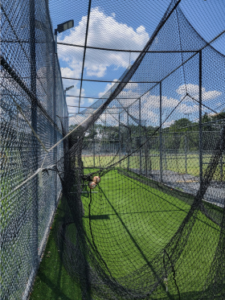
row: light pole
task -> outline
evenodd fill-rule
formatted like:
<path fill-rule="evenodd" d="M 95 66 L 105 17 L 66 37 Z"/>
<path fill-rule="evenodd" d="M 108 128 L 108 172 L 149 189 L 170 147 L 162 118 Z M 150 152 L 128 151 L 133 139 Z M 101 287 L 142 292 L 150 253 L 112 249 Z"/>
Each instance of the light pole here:
<path fill-rule="evenodd" d="M 64 90 L 65 95 L 66 97 L 66 92 L 71 89 L 75 87 L 74 86 L 73 84 L 72 86 L 68 87 Z"/>
<path fill-rule="evenodd" d="M 66 92 L 71 89 L 75 87 L 74 86 L 73 84 L 72 86 L 68 87 L 64 90 L 64 97 L 66 101 Z M 63 107 L 63 118 L 64 116 L 64 105 Z"/>
<path fill-rule="evenodd" d="M 53 115 L 54 125 L 56 122 L 56 95 L 57 97 L 56 88 L 57 84 L 56 83 L 56 75 L 57 75 L 56 70 L 56 65 L 58 64 L 57 49 L 57 33 L 60 33 L 65 31 L 68 29 L 72 28 L 74 25 L 74 20 L 70 20 L 68 21 L 57 25 L 57 29 L 54 30 L 54 34 L 55 54 L 53 61 L 53 107 Z M 54 127 L 53 140 L 53 144 L 56 144 L 57 142 L 57 130 L 55 125 Z M 53 151 L 53 159 L 55 165 L 57 162 L 57 147 L 55 147 Z M 57 205 L 57 176 L 55 173 L 55 191 L 56 189 L 55 198 L 55 205 Z M 58 67 L 60 71 L 59 64 L 58 66 Z M 58 75 L 57 78 L 59 78 L 59 76 Z"/>
<path fill-rule="evenodd" d="M 71 89 L 75 87 L 74 86 L 73 84 L 72 86 L 68 87 L 64 90 L 64 95 L 66 101 L 66 92 Z M 64 105 L 63 107 L 63 117 L 64 115 Z"/>
<path fill-rule="evenodd" d="M 57 25 L 57 27 L 54 32 L 55 49 L 55 53 L 57 53 L 57 33 L 60 33 L 65 31 L 73 27 L 74 27 L 74 20 L 70 20 L 68 21 L 67 21 L 63 23 Z"/>

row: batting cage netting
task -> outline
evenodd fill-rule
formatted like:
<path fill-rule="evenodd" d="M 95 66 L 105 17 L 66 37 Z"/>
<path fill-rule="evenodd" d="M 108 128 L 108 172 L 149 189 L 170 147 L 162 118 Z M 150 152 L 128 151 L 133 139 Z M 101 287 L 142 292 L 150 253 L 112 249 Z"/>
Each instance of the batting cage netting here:
<path fill-rule="evenodd" d="M 63 215 L 57 224 L 55 239 L 64 266 L 68 274 L 80 286 L 83 300 L 173 299 L 208 300 L 225 298 L 225 229 L 224 189 L 225 107 L 224 97 L 225 87 L 224 21 L 220 20 L 225 10 L 225 5 L 222 0 L 212 4 L 202 1 L 130 1 L 61 1 L 51 0 L 49 4 L 52 18 L 57 15 L 59 22 L 76 17 L 80 25 L 71 29 L 74 36 L 61 35 L 56 49 L 49 14 L 48 0 L 4 1 L 1 5 L 1 131 L 1 143 L 0 262 L 0 299 L 26 299 L 43 250 L 52 216 L 56 208 L 58 197 L 62 190 L 60 209 Z M 154 30 L 142 40 L 132 32 L 132 28 L 115 21 L 117 15 L 127 23 L 129 17 L 135 25 L 141 12 L 143 23 L 150 23 Z M 79 103 L 68 114 L 62 79 L 80 83 L 75 97 Z M 100 79 L 109 66 L 104 62 L 122 60 L 126 57 L 130 60 L 116 80 L 109 78 Z M 120 38 L 120 44 L 109 47 L 109 35 L 100 34 L 104 24 Z M 85 96 L 83 90 L 93 91 L 89 98 L 96 99 L 92 105 L 83 107 Z M 105 92 L 97 93 L 97 84 L 109 83 Z M 135 33 L 142 34 L 146 29 L 139 25 Z M 58 55 L 62 62 L 61 73 L 58 62 Z M 212 18 L 214 26 L 206 27 Z M 75 68 L 73 73 L 67 63 Z M 100 25 L 100 16 L 105 21 Z M 204 26 L 207 33 L 203 38 Z"/>

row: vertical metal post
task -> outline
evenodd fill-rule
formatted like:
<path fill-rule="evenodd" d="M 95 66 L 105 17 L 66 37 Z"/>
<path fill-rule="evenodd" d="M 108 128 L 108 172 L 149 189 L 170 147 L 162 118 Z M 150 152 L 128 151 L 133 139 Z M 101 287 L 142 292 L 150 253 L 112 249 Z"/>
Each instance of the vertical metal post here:
<path fill-rule="evenodd" d="M 184 143 L 185 151 L 185 174 L 187 174 L 187 134 L 186 132 L 184 137 L 185 139 Z"/>
<path fill-rule="evenodd" d="M 30 55 L 31 89 L 33 95 L 36 99 L 36 57 L 35 24 L 35 0 L 29 0 L 30 16 L 29 15 L 30 37 Z M 34 271 L 37 269 L 38 263 L 38 176 L 33 177 L 32 194 L 32 214 L 33 212 L 32 220 L 33 230 L 32 234 L 33 238 L 32 251 L 33 258 L 32 262 Z M 36 137 L 32 132 L 32 159 L 33 173 L 38 169 L 38 143 Z M 35 132 L 37 132 L 37 104 L 34 99 L 32 99 L 31 108 L 31 125 Z"/>
<path fill-rule="evenodd" d="M 127 110 L 127 125 L 129 129 L 129 107 Z M 131 144 L 130 146 L 131 140 L 131 136 L 130 136 L 129 135 L 129 140 L 128 144 L 129 142 L 128 147 L 128 154 L 130 154 L 130 148 Z M 129 171 L 130 165 L 130 156 L 128 156 L 128 164 L 127 167 Z M 128 133 L 130 135 L 130 132 L 129 130 Z"/>
<path fill-rule="evenodd" d="M 106 155 L 109 147 L 108 146 L 108 142 L 107 144 L 105 140 L 105 153 Z M 104 131 L 106 131 L 106 111 L 105 114 L 105 126 Z"/>
<path fill-rule="evenodd" d="M 139 98 L 139 135 L 140 145 L 141 143 L 141 127 L 142 129 L 141 124 L 141 98 Z M 139 173 L 142 174 L 142 158 L 141 156 L 142 152 L 142 148 L 140 148 L 140 150 L 139 155 L 140 155 L 139 159 L 140 163 L 139 167 L 140 169 Z"/>
<path fill-rule="evenodd" d="M 119 161 L 121 158 L 121 135 L 120 128 L 121 130 L 120 125 L 120 121 L 121 117 L 119 112 Z M 120 165 L 121 168 L 121 161 L 119 165 Z"/>
<path fill-rule="evenodd" d="M 199 54 L 199 176 L 200 186 L 200 190 L 201 192 L 202 184 L 202 176 L 203 176 L 202 172 L 203 160 L 202 162 L 203 157 L 202 152 L 202 52 L 200 49 Z"/>
<path fill-rule="evenodd" d="M 166 137 L 167 137 L 169 136 L 164 136 L 162 140 L 163 140 L 162 146 L 163 144 L 163 149 L 164 163 L 164 169 L 167 170 L 167 156 L 166 141 Z"/>
<path fill-rule="evenodd" d="M 53 118 L 54 124 L 56 124 L 56 101 L 57 95 L 56 91 L 57 87 L 56 76 L 56 71 L 57 63 L 56 65 L 57 59 L 57 31 L 55 30 L 54 38 L 55 44 L 55 53 L 53 63 L 53 86 Z M 55 208 L 57 204 L 57 175 L 55 171 L 54 178 L 54 192 Z M 56 146 L 53 150 L 53 164 L 56 164 L 57 162 L 57 148 Z M 53 145 L 57 143 L 57 129 L 55 125 L 54 126 L 53 141 Z"/>
<path fill-rule="evenodd" d="M 65 105 L 64 101 L 66 101 L 66 89 L 64 92 L 64 98 L 62 104 L 62 113 L 63 123 L 62 121 L 66 134 L 67 132 L 66 133 L 65 123 L 64 108 L 64 103 Z"/>
<path fill-rule="evenodd" d="M 220 159 L 220 169 L 221 183 L 223 179 L 223 154 L 222 152 Z"/>
<path fill-rule="evenodd" d="M 95 141 L 94 128 L 94 123 L 93 126 L 93 162 L 95 168 Z"/>
<path fill-rule="evenodd" d="M 160 112 L 160 135 L 159 140 L 160 138 L 160 182 L 164 181 L 163 180 L 163 166 L 162 162 L 163 156 L 163 152 L 162 135 L 162 82 L 159 83 L 160 93 L 160 108 L 159 106 Z"/>
<path fill-rule="evenodd" d="M 19 145 L 19 134 L 18 129 L 19 131 L 18 124 L 19 111 L 17 106 L 17 130 L 16 128 L 17 132 L 17 148 Z"/>
<path fill-rule="evenodd" d="M 54 34 L 54 50 L 56 51 L 54 51 L 56 55 L 57 53 L 57 29 L 55 29 Z"/>

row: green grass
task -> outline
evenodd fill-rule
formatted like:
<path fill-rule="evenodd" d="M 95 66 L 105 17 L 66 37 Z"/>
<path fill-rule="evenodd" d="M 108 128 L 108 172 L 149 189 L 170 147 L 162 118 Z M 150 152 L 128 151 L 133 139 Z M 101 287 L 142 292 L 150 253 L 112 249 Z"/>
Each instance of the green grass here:
<path fill-rule="evenodd" d="M 168 170 L 173 171 L 180 174 L 185 174 L 186 172 L 185 159 L 185 155 L 167 154 L 167 157 L 163 156 L 163 161 L 162 165 L 164 170 Z M 187 174 L 194 176 L 199 176 L 199 158 L 198 154 L 187 154 Z M 119 161 L 119 156 L 113 157 L 115 156 L 100 156 L 96 155 L 95 160 L 95 166 L 109 166 L 112 162 L 115 163 Z M 139 154 L 125 159 L 119 164 L 123 168 L 127 168 L 129 163 L 130 168 L 136 169 L 140 169 L 140 159 Z M 152 170 L 160 170 L 160 160 L 159 153 L 152 153 L 150 159 L 151 157 L 151 165 Z M 94 165 L 94 160 L 92 156 L 83 156 L 82 158 L 84 163 L 84 167 L 90 167 Z M 203 155 L 203 172 L 207 169 L 207 164 L 210 160 L 211 155 Z M 219 163 L 214 176 L 214 180 L 221 180 L 221 175 L 220 170 L 221 167 Z M 145 159 L 146 158 L 142 157 L 141 161 L 143 172 L 145 168 Z M 225 180 L 225 165 L 223 165 L 223 176 L 222 180 Z M 148 163 L 148 170 L 150 166 Z"/>
<path fill-rule="evenodd" d="M 61 203 L 60 203 L 57 211 L 52 229 L 49 236 L 48 241 L 42 261 L 35 280 L 33 291 L 29 300 L 76 300 L 81 299 L 81 291 L 78 283 L 74 282 L 74 281 L 68 274 L 64 267 L 60 258 L 60 252 L 56 244 L 55 239 L 56 230 L 58 222 L 60 221 L 64 214 Z"/>
<path fill-rule="evenodd" d="M 150 264 L 156 256 L 167 244 L 173 236 L 189 210 L 190 199 L 183 201 L 181 200 L 190 197 L 178 191 L 172 191 L 168 188 L 155 188 L 120 174 L 117 170 L 112 170 L 102 177 L 101 184 L 94 190 L 99 193 L 92 193 L 91 216 L 89 220 L 89 211 L 90 195 L 83 194 L 82 198 L 84 209 L 83 223 L 89 238 L 102 256 L 114 278 L 118 279 L 123 276 L 128 276 L 144 266 Z M 219 227 L 199 212 L 193 229 L 190 235 L 186 246 L 175 266 L 177 283 L 183 299 L 194 300 L 203 287 L 213 259 L 219 236 Z M 78 284 L 74 283 L 61 264 L 59 254 L 51 232 L 44 258 L 41 264 L 35 284 L 31 299 L 82 299 Z M 171 274 L 168 281 L 169 293 L 165 293 L 165 287 L 160 287 L 158 292 L 153 299 L 177 299 L 177 291 Z M 86 173 L 93 172 L 93 169 L 85 169 Z M 58 214 L 54 223 L 57 223 L 59 216 Z M 149 273 L 155 273 L 150 267 Z M 62 213 L 59 206 L 58 213 Z M 91 223 L 92 236 L 90 230 Z"/>

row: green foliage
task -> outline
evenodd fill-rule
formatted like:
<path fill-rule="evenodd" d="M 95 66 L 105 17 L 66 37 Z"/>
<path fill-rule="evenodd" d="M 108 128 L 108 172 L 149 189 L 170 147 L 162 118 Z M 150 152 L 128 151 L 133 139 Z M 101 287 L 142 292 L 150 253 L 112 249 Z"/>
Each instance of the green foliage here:
<path fill-rule="evenodd" d="M 189 119 L 185 118 L 181 118 L 181 119 L 175 121 L 174 124 L 172 124 L 169 128 L 169 132 L 184 132 L 190 130 L 189 127 L 190 125 L 191 127 L 192 123 Z"/>

